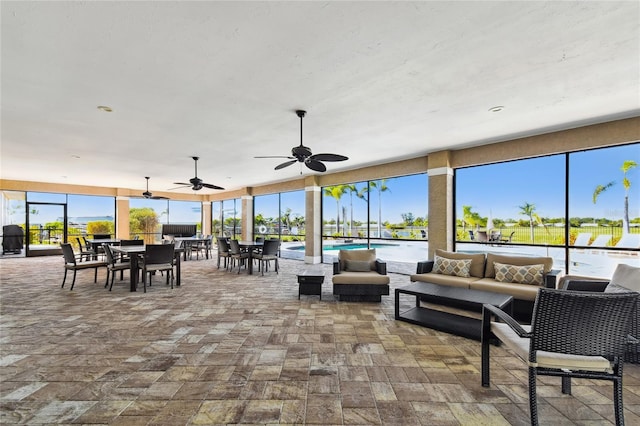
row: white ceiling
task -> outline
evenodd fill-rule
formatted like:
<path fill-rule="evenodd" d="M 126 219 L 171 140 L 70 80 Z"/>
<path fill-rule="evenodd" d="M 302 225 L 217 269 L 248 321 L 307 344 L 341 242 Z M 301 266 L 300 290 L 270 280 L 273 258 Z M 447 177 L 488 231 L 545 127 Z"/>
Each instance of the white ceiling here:
<path fill-rule="evenodd" d="M 184 2 L 57 2 L 1 1 L 1 178 L 141 189 L 150 175 L 150 191 L 164 191 L 194 176 L 193 156 L 200 156 L 197 175 L 206 182 L 232 189 L 285 180 L 316 172 L 295 165 L 275 172 L 282 159 L 254 159 L 263 155 L 287 155 L 300 142 L 297 109 L 306 109 L 303 143 L 316 153 L 327 152 L 349 156 L 349 161 L 326 164 L 330 173 L 424 154 L 640 115 L 640 2 L 566 2 L 452 2 Z M 111 114 L 97 109 L 99 104 L 113 108 Z M 505 107 L 500 113 L 488 110 L 498 105 Z"/>

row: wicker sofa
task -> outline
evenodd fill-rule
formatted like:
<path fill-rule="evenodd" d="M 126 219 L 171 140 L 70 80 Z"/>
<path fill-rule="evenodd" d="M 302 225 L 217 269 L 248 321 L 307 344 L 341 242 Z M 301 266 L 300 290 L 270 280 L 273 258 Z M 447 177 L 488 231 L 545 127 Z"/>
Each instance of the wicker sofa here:
<path fill-rule="evenodd" d="M 377 302 L 381 302 L 381 295 L 389 295 L 389 284 L 390 280 L 387 274 L 386 267 L 386 263 L 376 258 L 376 249 L 366 249 L 362 250 L 340 250 L 338 256 L 338 261 L 333 263 L 333 275 L 332 279 L 333 287 L 333 294 L 339 297 L 339 301 Z"/>
<path fill-rule="evenodd" d="M 514 314 L 519 320 L 529 321 L 538 291 L 540 287 L 556 288 L 558 279 L 561 275 L 561 270 L 552 270 L 553 262 L 552 257 L 537 257 L 502 255 L 491 253 L 479 253 L 473 254 L 458 252 L 451 252 L 437 249 L 434 260 L 418 262 L 416 274 L 409 276 L 412 282 L 419 281 L 451 286 L 508 294 L 514 297 Z M 510 282 L 504 278 L 509 278 L 509 273 L 504 274 L 502 270 L 517 269 L 521 267 L 531 267 L 535 265 L 542 265 L 542 278 L 540 284 L 533 284 L 517 282 L 521 276 L 516 274 L 514 281 Z M 435 260 L 440 258 L 454 265 L 447 273 L 439 273 L 434 270 Z M 460 264 L 460 260 L 469 265 L 468 270 L 462 268 L 456 271 L 456 263 Z M 496 275 L 495 263 L 498 263 L 500 269 Z"/>

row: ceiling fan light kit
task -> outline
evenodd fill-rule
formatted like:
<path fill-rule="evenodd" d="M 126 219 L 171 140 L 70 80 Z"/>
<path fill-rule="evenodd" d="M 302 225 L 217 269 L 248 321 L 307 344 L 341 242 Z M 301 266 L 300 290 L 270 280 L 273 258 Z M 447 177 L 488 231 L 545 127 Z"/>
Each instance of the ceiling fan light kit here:
<path fill-rule="evenodd" d="M 297 162 L 303 163 L 311 170 L 319 172 L 326 172 L 326 167 L 322 161 L 333 162 L 348 160 L 348 157 L 339 154 L 323 153 L 313 155 L 311 149 L 303 145 L 303 119 L 307 112 L 303 110 L 296 110 L 296 114 L 300 119 L 300 145 L 292 148 L 291 152 L 291 156 L 258 156 L 253 158 L 285 158 L 289 160 L 276 166 L 274 170 L 279 170 L 289 166 Z"/>

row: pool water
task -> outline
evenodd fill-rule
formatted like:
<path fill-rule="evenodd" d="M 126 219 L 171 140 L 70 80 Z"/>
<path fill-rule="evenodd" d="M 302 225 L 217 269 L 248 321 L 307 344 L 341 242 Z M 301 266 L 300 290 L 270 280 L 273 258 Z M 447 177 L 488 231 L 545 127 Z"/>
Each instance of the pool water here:
<path fill-rule="evenodd" d="M 334 251 L 341 250 L 348 250 L 365 249 L 369 248 L 366 244 L 360 243 L 344 243 L 346 244 L 323 245 L 323 251 L 327 251 L 334 250 Z M 371 243 L 370 248 L 374 248 L 395 247 L 399 246 L 399 244 Z M 302 245 L 298 245 L 294 246 L 285 247 L 289 250 L 304 250 L 306 246 Z"/>

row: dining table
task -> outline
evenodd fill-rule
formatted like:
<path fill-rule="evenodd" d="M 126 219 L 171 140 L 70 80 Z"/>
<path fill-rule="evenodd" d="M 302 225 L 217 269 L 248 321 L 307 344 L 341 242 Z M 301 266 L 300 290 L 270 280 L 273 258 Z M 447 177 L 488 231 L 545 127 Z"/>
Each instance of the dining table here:
<path fill-rule="evenodd" d="M 248 262 L 247 270 L 249 275 L 253 275 L 253 255 L 257 249 L 262 248 L 264 244 L 263 242 L 259 242 L 248 240 L 239 240 L 238 243 L 241 249 L 245 250 L 248 254 L 247 262 Z"/>
<path fill-rule="evenodd" d="M 102 244 L 108 244 L 112 246 L 117 245 L 119 245 L 121 240 L 119 239 L 107 238 L 109 239 L 86 239 L 87 243 L 89 243 L 96 256 L 94 256 L 94 259 L 97 259 L 97 253 L 99 252 L 99 248 L 101 248 Z"/>
<path fill-rule="evenodd" d="M 187 261 L 188 259 L 187 255 L 191 252 L 191 248 L 194 244 L 198 244 L 202 242 L 205 242 L 209 239 L 206 237 L 201 237 L 193 236 L 191 237 L 174 237 L 174 242 L 181 242 L 182 247 L 184 247 L 184 260 Z M 205 254 L 207 259 L 209 259 L 209 253 L 207 250 Z"/>
<path fill-rule="evenodd" d="M 114 244 L 111 251 L 126 255 L 130 258 L 130 292 L 137 292 L 137 285 L 139 281 L 138 277 L 140 268 L 139 263 L 146 250 L 145 245 L 125 246 L 115 246 Z M 176 262 L 175 264 L 176 270 L 175 272 L 176 286 L 181 286 L 181 253 L 185 252 L 184 248 L 176 248 L 174 256 Z"/>

